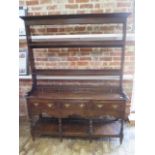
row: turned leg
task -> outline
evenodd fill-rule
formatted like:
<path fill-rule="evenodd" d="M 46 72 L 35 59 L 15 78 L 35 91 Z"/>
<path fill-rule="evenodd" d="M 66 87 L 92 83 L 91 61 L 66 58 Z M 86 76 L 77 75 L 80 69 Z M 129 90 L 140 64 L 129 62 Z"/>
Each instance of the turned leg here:
<path fill-rule="evenodd" d="M 58 119 L 59 125 L 59 131 L 60 141 L 62 141 L 62 119 L 60 118 Z"/>
<path fill-rule="evenodd" d="M 90 142 L 92 142 L 92 138 L 93 128 L 93 122 L 90 118 L 89 123 L 89 136 Z"/>
<path fill-rule="evenodd" d="M 121 125 L 120 138 L 120 144 L 122 144 L 123 138 L 123 128 L 124 130 L 123 125 L 123 120 L 121 120 Z"/>
<path fill-rule="evenodd" d="M 31 118 L 30 121 L 30 130 L 33 142 L 35 140 L 35 136 L 34 127 L 34 123 L 35 125 L 33 118 Z"/>
<path fill-rule="evenodd" d="M 42 119 L 42 114 L 39 114 L 39 119 Z"/>

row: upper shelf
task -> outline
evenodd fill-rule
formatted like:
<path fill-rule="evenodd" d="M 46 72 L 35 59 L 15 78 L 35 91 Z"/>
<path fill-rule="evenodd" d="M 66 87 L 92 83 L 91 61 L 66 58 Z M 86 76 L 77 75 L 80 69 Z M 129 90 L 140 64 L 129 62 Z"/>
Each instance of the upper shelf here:
<path fill-rule="evenodd" d="M 122 23 L 126 22 L 127 17 L 131 14 L 129 13 L 104 13 L 100 14 L 80 14 L 62 15 L 53 15 L 35 16 L 24 16 L 20 17 L 26 22 L 26 25 L 59 25 L 76 24 L 96 24 L 113 23 Z"/>

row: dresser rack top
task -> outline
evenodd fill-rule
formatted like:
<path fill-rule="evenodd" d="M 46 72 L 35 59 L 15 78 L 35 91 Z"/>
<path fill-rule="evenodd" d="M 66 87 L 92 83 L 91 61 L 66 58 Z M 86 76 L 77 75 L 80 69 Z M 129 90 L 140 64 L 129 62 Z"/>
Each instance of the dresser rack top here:
<path fill-rule="evenodd" d="M 58 25 L 75 24 L 95 24 L 112 23 L 121 23 L 125 22 L 127 18 L 130 14 L 131 13 L 102 13 L 98 14 L 78 14 L 54 15 L 49 15 L 31 16 L 21 16 L 21 18 L 25 21 L 27 25 L 55 25 L 60 24 Z"/>

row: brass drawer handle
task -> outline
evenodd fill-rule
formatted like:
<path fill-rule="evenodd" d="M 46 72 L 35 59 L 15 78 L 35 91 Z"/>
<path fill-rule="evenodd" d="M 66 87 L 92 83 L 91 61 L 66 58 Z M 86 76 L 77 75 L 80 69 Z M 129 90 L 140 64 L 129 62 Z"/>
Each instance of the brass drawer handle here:
<path fill-rule="evenodd" d="M 35 104 L 33 105 L 37 107 L 39 104 L 40 103 L 33 103 Z"/>
<path fill-rule="evenodd" d="M 111 106 L 115 109 L 117 109 L 118 106 L 116 105 Z"/>
<path fill-rule="evenodd" d="M 97 106 L 98 108 L 102 108 L 104 106 L 102 104 L 98 104 Z"/>
<path fill-rule="evenodd" d="M 85 105 L 84 104 L 80 104 L 80 108 L 83 108 Z"/>
<path fill-rule="evenodd" d="M 52 108 L 53 106 L 54 105 L 50 103 L 48 104 L 47 104 L 49 108 Z"/>
<path fill-rule="evenodd" d="M 65 104 L 65 107 L 68 108 L 70 107 L 70 104 Z"/>

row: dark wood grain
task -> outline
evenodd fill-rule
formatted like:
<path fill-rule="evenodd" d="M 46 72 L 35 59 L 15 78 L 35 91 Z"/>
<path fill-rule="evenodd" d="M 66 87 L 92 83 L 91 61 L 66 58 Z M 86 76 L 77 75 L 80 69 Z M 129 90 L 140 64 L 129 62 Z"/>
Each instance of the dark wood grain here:
<path fill-rule="evenodd" d="M 81 121 L 76 121 L 76 119 L 73 120 L 75 121 L 70 121 L 66 120 L 66 121 L 62 119 L 63 125 L 62 131 L 63 129 L 62 136 L 65 137 L 71 137 L 90 138 L 89 135 L 89 130 L 88 128 L 89 120 Z M 107 124 L 100 122 L 92 122 L 94 123 L 93 130 L 92 135 L 91 133 L 91 138 L 95 138 L 108 137 L 119 137 L 120 131 L 120 125 L 119 121 L 115 121 L 117 122 L 109 123 L 105 123 Z M 47 118 L 44 118 L 44 120 L 39 120 L 36 124 L 35 129 L 34 127 L 35 132 L 38 132 L 43 134 L 41 135 L 45 135 L 58 136 L 59 134 L 59 133 L 57 121 L 52 120 Z"/>
<path fill-rule="evenodd" d="M 123 121 L 125 118 L 125 111 L 128 98 L 123 89 L 123 74 L 125 57 L 126 25 L 129 13 L 109 13 L 105 14 L 62 15 L 38 16 L 30 16 L 20 17 L 25 20 L 26 35 L 29 53 L 29 57 L 32 75 L 32 82 L 33 82 L 31 91 L 26 95 L 29 118 L 30 118 L 31 132 L 33 139 L 38 135 L 46 135 L 59 136 L 62 141 L 62 137 L 79 137 L 93 139 L 91 138 L 110 137 L 119 137 L 121 143 L 123 138 Z M 106 47 L 110 48 L 117 47 L 121 48 L 120 69 L 86 69 L 82 70 L 64 69 L 44 69 L 46 70 L 36 69 L 33 52 L 33 48 L 65 48 L 67 47 L 76 47 L 80 48 L 91 47 Z M 119 23 L 123 24 L 123 40 L 85 39 L 82 40 L 78 39 L 50 41 L 35 42 L 31 40 L 30 25 L 52 25 L 85 24 L 110 24 L 112 23 Z M 84 84 L 82 81 L 78 80 L 78 85 L 61 84 L 49 85 L 39 85 L 37 75 L 42 76 L 116 76 L 120 77 L 118 86 L 107 83 L 105 85 L 101 85 L 101 80 L 96 80 L 96 85 L 92 84 Z M 115 118 L 115 120 L 121 120 L 113 123 L 109 119 L 103 123 L 103 120 L 106 116 Z M 84 82 L 92 82 L 89 79 Z M 36 116 L 38 116 L 38 121 L 35 120 Z"/>
<path fill-rule="evenodd" d="M 30 47 L 33 48 L 69 48 L 67 47 L 73 48 L 82 47 L 80 48 L 93 47 L 112 47 L 114 48 L 119 47 L 123 47 L 124 43 L 123 41 L 119 40 L 114 40 L 104 41 L 106 40 L 100 41 L 101 40 L 97 41 L 91 39 L 91 40 L 86 39 L 88 40 L 76 41 L 76 39 L 72 39 L 72 40 L 65 41 L 65 38 L 64 41 L 58 41 L 42 42 L 34 42 L 30 43 Z"/>
<path fill-rule="evenodd" d="M 58 15 L 40 16 L 24 16 L 20 18 L 24 19 L 27 23 L 27 25 L 58 25 L 75 24 L 97 24 L 114 23 L 121 23 L 125 21 L 126 19 L 130 14 L 128 13 L 108 13 L 106 14 L 90 14 L 68 15 Z"/>
<path fill-rule="evenodd" d="M 107 84 L 102 85 L 97 84 L 97 85 L 92 83 L 92 85 L 88 84 L 83 84 L 85 85 L 80 84 L 81 85 L 77 84 L 71 83 L 73 84 L 60 85 L 56 84 L 50 85 L 37 85 L 37 87 L 31 94 L 31 96 L 39 94 L 41 95 L 42 94 L 55 93 L 53 92 L 65 93 L 63 92 L 68 93 L 66 92 L 71 93 L 81 93 L 81 94 L 85 93 L 94 94 L 98 94 L 98 93 L 103 95 L 105 94 L 109 94 L 114 93 L 119 94 L 125 98 L 126 100 L 126 95 L 122 94 L 119 86 L 117 85 L 111 85 L 111 86 Z M 81 82 L 80 80 L 79 84 L 80 82 Z"/>
<path fill-rule="evenodd" d="M 102 76 L 100 75 L 104 76 L 108 76 L 112 75 L 115 76 L 119 76 L 121 74 L 121 70 L 119 69 L 36 69 L 35 71 L 37 75 L 55 76 L 87 76 L 85 75 L 94 76 L 98 75 Z"/>

